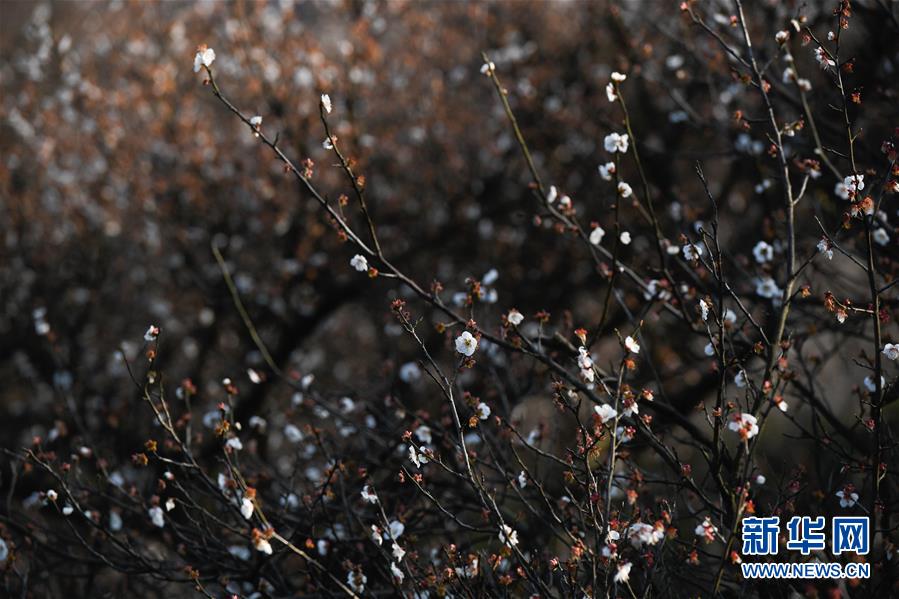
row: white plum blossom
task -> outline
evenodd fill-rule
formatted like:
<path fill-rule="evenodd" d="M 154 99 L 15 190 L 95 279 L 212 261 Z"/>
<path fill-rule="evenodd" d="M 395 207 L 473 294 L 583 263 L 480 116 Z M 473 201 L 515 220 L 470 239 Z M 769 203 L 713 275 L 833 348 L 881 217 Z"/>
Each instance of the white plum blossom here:
<path fill-rule="evenodd" d="M 628 351 L 635 354 L 639 354 L 640 350 L 640 346 L 636 340 L 631 336 L 627 336 L 625 339 L 624 344 Z"/>
<path fill-rule="evenodd" d="M 367 260 L 364 256 L 357 254 L 351 259 L 350 263 L 351 267 L 360 272 L 367 272 L 369 268 Z"/>
<path fill-rule="evenodd" d="M 398 543 L 393 543 L 391 549 L 393 557 L 399 562 L 404 558 L 406 552 Z"/>
<path fill-rule="evenodd" d="M 789 39 L 789 30 L 779 30 L 775 35 L 775 39 L 778 44 L 782 44 Z"/>
<path fill-rule="evenodd" d="M 519 488 L 525 488 L 527 484 L 527 477 L 525 471 L 522 470 L 519 474 L 517 478 L 517 483 L 518 481 Z"/>
<path fill-rule="evenodd" d="M 825 254 L 828 260 L 832 260 L 833 256 L 833 252 L 831 242 L 826 238 L 822 238 L 818 243 L 816 247 L 819 253 Z"/>
<path fill-rule="evenodd" d="M 246 497 L 242 499 L 240 510 L 243 517 L 248 520 L 251 518 L 254 511 L 254 505 L 252 500 Z"/>
<path fill-rule="evenodd" d="M 835 495 L 840 499 L 840 506 L 843 508 L 852 508 L 857 502 L 860 496 L 855 492 L 853 491 L 851 487 L 847 487 L 847 488 L 837 491 Z"/>
<path fill-rule="evenodd" d="M 632 240 L 631 235 L 628 231 L 625 231 L 620 234 L 619 238 L 620 242 L 624 245 L 628 245 L 630 244 Z"/>
<path fill-rule="evenodd" d="M 889 242 L 889 235 L 884 228 L 878 228 L 873 232 L 872 237 L 873 241 L 879 245 L 886 246 Z"/>
<path fill-rule="evenodd" d="M 760 241 L 753 247 L 753 254 L 756 261 L 761 264 L 771 261 L 773 259 L 774 249 L 771 245 L 764 241 Z"/>
<path fill-rule="evenodd" d="M 875 393 L 877 389 L 876 385 L 875 380 L 872 376 L 867 376 L 863 382 L 865 388 L 871 393 Z M 882 375 L 880 379 L 881 383 L 881 390 L 885 386 L 886 380 Z"/>
<path fill-rule="evenodd" d="M 883 355 L 888 359 L 894 361 L 899 359 L 899 344 L 886 343 L 882 351 Z"/>
<path fill-rule="evenodd" d="M 156 527 L 163 528 L 165 525 L 164 517 L 164 513 L 162 509 L 157 506 L 149 508 L 148 513 L 152 522 Z"/>
<path fill-rule="evenodd" d="M 199 72 L 202 67 L 210 67 L 216 58 L 216 55 L 213 49 L 208 47 L 205 44 L 198 47 L 194 60 L 194 72 Z"/>
<path fill-rule="evenodd" d="M 144 336 L 144 341 L 151 342 L 158 338 L 160 332 L 160 328 L 154 325 L 150 325 L 146 332 Z"/>
<path fill-rule="evenodd" d="M 593 361 L 586 348 L 582 346 L 579 348 L 578 365 L 580 369 L 582 377 L 587 381 L 592 383 L 594 379 Z"/>
<path fill-rule="evenodd" d="M 423 453 L 424 447 L 417 448 L 413 445 L 409 445 L 409 456 L 410 460 L 414 463 L 416 467 L 420 469 L 422 465 L 428 464 L 428 459 Z"/>
<path fill-rule="evenodd" d="M 507 315 L 508 322 L 515 326 L 519 325 L 523 322 L 524 318 L 523 314 L 515 309 L 511 309 Z"/>
<path fill-rule="evenodd" d="M 745 371 L 741 370 L 735 375 L 734 381 L 735 385 L 739 388 L 745 388 L 747 384 L 745 373 Z"/>
<path fill-rule="evenodd" d="M 326 92 L 321 95 L 321 103 L 326 113 L 330 114 L 332 110 L 332 103 L 330 97 Z"/>
<path fill-rule="evenodd" d="M 165 510 L 168 512 L 173 510 L 176 506 L 174 498 L 168 498 L 165 504 Z"/>
<path fill-rule="evenodd" d="M 628 134 L 619 134 L 614 132 L 604 137 L 604 147 L 607 152 L 614 153 L 618 152 L 622 153 L 626 153 L 628 149 Z"/>
<path fill-rule="evenodd" d="M 611 82 L 607 84 L 605 89 L 608 101 L 613 102 L 617 101 L 618 97 L 616 89 L 615 84 Z"/>
<path fill-rule="evenodd" d="M 395 541 L 404 533 L 405 527 L 403 523 L 397 520 L 391 520 L 388 525 L 388 536 L 384 538 L 389 538 Z"/>
<path fill-rule="evenodd" d="M 601 242 L 606 232 L 600 226 L 596 226 L 591 232 L 589 236 L 589 240 L 591 244 L 598 246 Z"/>
<path fill-rule="evenodd" d="M 713 344 L 709 343 L 705 346 L 704 351 L 705 355 L 710 357 L 715 355 L 715 348 Z"/>
<path fill-rule="evenodd" d="M 367 582 L 367 578 L 361 570 L 356 571 L 349 571 L 347 577 L 347 585 L 356 593 L 361 595 L 364 591 L 365 585 Z"/>
<path fill-rule="evenodd" d="M 617 187 L 618 193 L 622 198 L 629 198 L 632 194 L 632 188 L 628 183 L 624 182 L 619 182 Z"/>
<path fill-rule="evenodd" d="M 740 413 L 733 416 L 728 426 L 730 430 L 738 433 L 743 440 L 747 440 L 758 434 L 759 430 L 756 417 L 748 413 Z"/>
<path fill-rule="evenodd" d="M 257 129 L 262 126 L 261 125 L 263 120 L 262 116 L 257 115 L 255 116 L 254 116 L 249 119 L 251 127 L 252 126 Z"/>
<path fill-rule="evenodd" d="M 605 164 L 597 166 L 599 173 L 603 180 L 610 181 L 612 180 L 613 176 L 616 172 L 617 168 L 614 162 L 608 162 Z"/>
<path fill-rule="evenodd" d="M 398 583 L 402 583 L 404 579 L 404 574 L 401 569 L 397 566 L 396 562 L 391 562 L 390 569 L 392 574 L 396 579 Z"/>
<path fill-rule="evenodd" d="M 698 260 L 703 254 L 703 247 L 692 244 L 687 244 L 682 247 L 682 252 L 685 260 L 691 261 Z"/>
<path fill-rule="evenodd" d="M 646 545 L 654 545 L 659 543 L 664 537 L 664 527 L 660 522 L 654 526 L 642 522 L 638 522 L 631 525 L 628 530 L 628 536 L 632 545 L 638 549 Z"/>
<path fill-rule="evenodd" d="M 253 543 L 256 550 L 267 555 L 272 555 L 273 549 L 270 543 L 267 539 L 260 535 L 255 537 Z"/>
<path fill-rule="evenodd" d="M 408 362 L 403 364 L 399 371 L 399 376 L 401 380 L 407 383 L 413 383 L 421 378 L 421 368 L 414 362 Z"/>
<path fill-rule="evenodd" d="M 626 81 L 627 75 L 623 74 L 619 72 L 615 71 L 616 72 L 612 72 L 611 77 L 612 81 L 619 83 Z"/>
<path fill-rule="evenodd" d="M 118 532 L 122 529 L 123 523 L 122 519 L 120 515 L 117 511 L 111 511 L 109 514 L 109 525 L 110 529 L 114 532 Z"/>
<path fill-rule="evenodd" d="M 429 426 L 425 425 L 420 425 L 415 429 L 414 433 L 419 442 L 426 444 L 431 444 L 433 439 L 432 438 L 432 432 Z"/>
<path fill-rule="evenodd" d="M 378 503 L 378 497 L 376 493 L 372 489 L 370 485 L 364 485 L 364 486 L 360 494 L 363 500 L 368 503 L 373 504 Z"/>
<path fill-rule="evenodd" d="M 485 420 L 491 415 L 491 410 L 489 406 L 483 402 L 479 402 L 476 407 L 475 410 L 479 419 L 481 420 Z"/>
<path fill-rule="evenodd" d="M 661 285 L 660 281 L 656 279 L 653 279 L 647 282 L 646 288 L 643 293 L 644 298 L 648 301 L 657 297 L 663 301 L 668 301 L 671 297 L 671 292 Z"/>
<path fill-rule="evenodd" d="M 609 404 L 605 403 L 594 407 L 594 411 L 599 418 L 601 423 L 605 424 L 607 422 L 614 420 L 617 416 L 617 412 L 614 407 Z"/>
<path fill-rule="evenodd" d="M 490 76 L 495 70 L 495 64 L 491 61 L 486 61 L 480 68 L 480 73 L 486 76 Z"/>
<path fill-rule="evenodd" d="M 457 352 L 467 357 L 469 357 L 473 355 L 477 349 L 478 341 L 470 332 L 466 331 L 455 339 L 455 348 Z"/>
<path fill-rule="evenodd" d="M 709 306 L 706 301 L 700 298 L 699 303 L 701 313 L 701 317 L 703 321 L 707 321 L 709 316 Z"/>
<path fill-rule="evenodd" d="M 697 526 L 694 531 L 695 535 L 706 540 L 706 542 L 713 542 L 717 533 L 717 528 L 712 523 L 710 517 L 706 516 L 703 522 L 698 525 Z"/>
<path fill-rule="evenodd" d="M 301 442 L 304 438 L 304 436 L 298 427 L 292 424 L 289 424 L 284 427 L 284 434 L 290 442 L 295 443 Z"/>
<path fill-rule="evenodd" d="M 506 546 L 510 548 L 518 545 L 519 541 L 517 531 L 508 526 L 503 524 L 498 536 L 499 540 Z"/>
<path fill-rule="evenodd" d="M 758 474 L 755 480 L 756 484 L 760 485 L 764 485 L 766 481 L 766 477 L 762 474 Z"/>
<path fill-rule="evenodd" d="M 555 185 L 551 185 L 549 191 L 547 195 L 546 200 L 548 204 L 553 204 L 558 196 L 558 191 Z"/>
<path fill-rule="evenodd" d="M 844 178 L 843 182 L 838 182 L 835 186 L 835 194 L 842 199 L 847 200 L 851 199 L 865 187 L 864 180 L 864 175 L 860 174 L 858 175 L 850 175 Z"/>
<path fill-rule="evenodd" d="M 756 280 L 756 294 L 764 298 L 771 299 L 779 297 L 782 293 L 780 289 L 771 277 L 763 277 Z"/>
<path fill-rule="evenodd" d="M 819 46 L 815 48 L 814 52 L 815 58 L 821 68 L 826 70 L 827 69 L 835 66 L 835 62 L 831 59 L 828 56 L 824 49 Z"/>
<path fill-rule="evenodd" d="M 616 573 L 614 576 L 614 582 L 619 583 L 628 583 L 630 573 L 632 566 L 632 562 L 623 562 L 618 564 Z"/>

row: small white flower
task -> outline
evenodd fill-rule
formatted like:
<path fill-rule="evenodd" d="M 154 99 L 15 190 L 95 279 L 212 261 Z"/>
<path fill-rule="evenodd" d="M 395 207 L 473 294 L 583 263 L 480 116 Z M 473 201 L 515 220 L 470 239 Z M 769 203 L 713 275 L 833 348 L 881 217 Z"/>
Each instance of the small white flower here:
<path fill-rule="evenodd" d="M 549 191 L 547 195 L 546 200 L 548 204 L 553 204 L 557 198 L 558 194 L 557 188 L 553 185 L 551 185 Z"/>
<path fill-rule="evenodd" d="M 289 424 L 284 427 L 284 434 L 290 442 L 295 443 L 301 442 L 304 438 L 304 436 L 298 427 L 292 424 Z"/>
<path fill-rule="evenodd" d="M 865 188 L 864 175 L 859 174 L 857 175 L 850 175 L 844 178 L 841 189 L 842 193 L 837 194 L 842 196 L 844 192 L 845 195 L 844 199 L 849 199 Z"/>
<path fill-rule="evenodd" d="M 611 77 L 612 81 L 620 83 L 625 81 L 627 77 L 626 75 L 616 71 L 617 72 L 612 72 Z"/>
<path fill-rule="evenodd" d="M 594 411 L 597 415 L 602 423 L 604 424 L 615 419 L 617 415 L 617 410 L 609 404 L 605 403 L 594 407 Z"/>
<path fill-rule="evenodd" d="M 74 509 L 72 505 L 67 503 L 62 509 L 62 514 L 65 516 L 70 516 L 74 511 Z"/>
<path fill-rule="evenodd" d="M 808 79 L 802 78 L 798 78 L 796 82 L 801 91 L 807 92 L 811 91 L 812 87 L 811 83 Z M 814 173 L 811 178 L 815 178 Z M 816 171 L 812 171 L 812 173 L 818 172 Z"/>
<path fill-rule="evenodd" d="M 147 510 L 153 524 L 157 527 L 162 528 L 165 526 L 164 513 L 162 509 L 157 506 L 155 506 Z"/>
<path fill-rule="evenodd" d="M 692 244 L 687 244 L 682 247 L 682 252 L 685 260 L 691 261 L 698 260 L 703 254 L 703 247 Z"/>
<path fill-rule="evenodd" d="M 617 101 L 618 97 L 615 84 L 611 82 L 607 84 L 605 89 L 608 101 L 613 102 Z"/>
<path fill-rule="evenodd" d="M 51 489 L 46 492 L 46 496 L 49 501 L 54 502 L 58 499 L 58 494 L 55 490 Z"/>
<path fill-rule="evenodd" d="M 432 444 L 432 433 L 431 428 L 426 425 L 420 425 L 415 429 L 414 433 L 419 442 L 426 444 Z"/>
<path fill-rule="evenodd" d="M 261 536 L 259 536 L 254 539 L 254 548 L 258 551 L 263 553 L 267 555 L 272 555 L 273 549 L 269 541 Z"/>
<path fill-rule="evenodd" d="M 708 542 L 714 541 L 717 529 L 712 523 L 710 517 L 706 516 L 703 522 L 698 525 L 697 526 L 694 531 L 695 535 L 704 539 Z"/>
<path fill-rule="evenodd" d="M 351 259 L 350 264 L 352 268 L 359 272 L 367 272 L 369 268 L 367 260 L 364 256 L 357 254 Z"/>
<path fill-rule="evenodd" d="M 197 50 L 194 61 L 194 72 L 199 72 L 202 67 L 210 67 L 215 59 L 216 57 L 214 50 L 204 45 L 200 45 Z"/>
<path fill-rule="evenodd" d="M 402 560 L 406 553 L 404 549 L 399 545 L 397 543 L 393 543 L 392 548 L 392 555 L 398 562 Z"/>
<path fill-rule="evenodd" d="M 871 393 L 875 393 L 877 389 L 876 385 L 875 380 L 872 376 L 867 376 L 863 382 L 866 389 Z M 884 387 L 886 382 L 884 377 L 881 376 L 881 389 Z"/>
<path fill-rule="evenodd" d="M 405 528 L 403 523 L 396 520 L 392 520 L 388 526 L 388 530 L 389 538 L 395 541 L 403 534 Z"/>
<path fill-rule="evenodd" d="M 764 485 L 766 481 L 766 477 L 762 474 L 758 474 L 755 480 L 756 484 L 760 485 Z"/>
<path fill-rule="evenodd" d="M 756 417 L 748 413 L 741 413 L 733 416 L 728 426 L 730 430 L 738 433 L 743 440 L 747 440 L 758 434 L 759 430 Z"/>
<path fill-rule="evenodd" d="M 617 187 L 618 193 L 622 198 L 629 198 L 632 194 L 632 189 L 630 185 L 624 182 L 619 182 Z"/>
<path fill-rule="evenodd" d="M 828 260 L 832 260 L 833 256 L 833 252 L 832 247 L 830 241 L 826 238 L 822 238 L 818 243 L 816 247 L 819 253 L 825 254 Z"/>
<path fill-rule="evenodd" d="M 261 126 L 262 122 L 262 116 L 257 115 L 250 118 L 250 123 L 253 127 L 258 129 Z"/>
<path fill-rule="evenodd" d="M 629 526 L 628 535 L 632 545 L 638 549 L 646 545 L 654 545 L 659 543 L 664 537 L 664 527 L 660 522 L 654 526 L 642 522 L 638 522 Z"/>
<path fill-rule="evenodd" d="M 109 527 L 111 531 L 116 532 L 120 531 L 123 525 L 122 519 L 119 513 L 115 511 L 111 511 L 109 514 Z"/>
<path fill-rule="evenodd" d="M 348 572 L 347 571 L 346 582 L 353 591 L 361 595 L 364 590 L 365 592 L 365 583 L 368 583 L 368 578 L 362 572 L 362 570 L 356 571 L 352 570 Z"/>
<path fill-rule="evenodd" d="M 333 138 L 329 137 L 322 141 L 322 147 L 327 150 L 332 150 L 334 146 L 333 145 L 332 139 Z"/>
<path fill-rule="evenodd" d="M 889 242 L 889 235 L 884 228 L 878 228 L 873 232 L 872 237 L 873 241 L 878 244 L 882 246 L 886 246 Z"/>
<path fill-rule="evenodd" d="M 780 30 L 775 35 L 775 39 L 778 44 L 782 44 L 789 39 L 789 31 L 785 30 Z"/>
<path fill-rule="evenodd" d="M 705 355 L 710 357 L 715 355 L 715 348 L 713 344 L 709 343 L 705 346 L 704 351 Z"/>
<path fill-rule="evenodd" d="M 421 368 L 414 362 L 407 362 L 400 368 L 399 375 L 401 380 L 407 383 L 412 383 L 418 381 L 421 377 Z"/>
<path fill-rule="evenodd" d="M 254 511 L 254 506 L 253 501 L 248 498 L 243 498 L 241 504 L 240 511 L 243 517 L 248 520 L 251 518 Z"/>
<path fill-rule="evenodd" d="M 746 380 L 745 371 L 740 370 L 735 377 L 734 381 L 736 386 L 739 388 L 745 388 L 747 383 Z"/>
<path fill-rule="evenodd" d="M 774 248 L 769 244 L 764 241 L 759 241 L 753 249 L 753 254 L 757 263 L 762 264 L 771 261 L 773 258 L 774 252 Z"/>
<path fill-rule="evenodd" d="M 159 337 L 160 331 L 159 327 L 154 325 L 150 325 L 146 332 L 144 336 L 144 340 L 149 342 L 153 341 Z"/>
<path fill-rule="evenodd" d="M 598 170 L 603 180 L 610 181 L 612 180 L 613 176 L 616 172 L 617 168 L 614 162 L 610 162 L 598 166 Z"/>
<path fill-rule="evenodd" d="M 491 415 L 491 410 L 489 406 L 484 402 L 480 402 L 476 407 L 475 412 L 476 410 L 477 415 L 480 420 L 485 420 Z"/>
<path fill-rule="evenodd" d="M 500 541 L 506 546 L 511 548 L 519 544 L 517 532 L 508 525 L 503 525 L 498 536 Z"/>
<path fill-rule="evenodd" d="M 591 232 L 589 236 L 589 240 L 591 244 L 598 246 L 601 242 L 606 232 L 600 226 L 596 226 Z"/>
<path fill-rule="evenodd" d="M 628 149 L 628 135 L 615 133 L 614 132 L 604 137 L 604 147 L 607 152 L 613 153 L 617 152 L 626 153 Z"/>
<path fill-rule="evenodd" d="M 330 114 L 332 110 L 332 103 L 330 97 L 326 92 L 321 95 L 321 103 L 326 113 Z"/>
<path fill-rule="evenodd" d="M 699 299 L 699 304 L 701 312 L 701 316 L 703 321 L 707 321 L 709 316 L 709 306 L 703 299 Z"/>
<path fill-rule="evenodd" d="M 882 351 L 883 355 L 888 359 L 894 361 L 899 359 L 899 344 L 886 343 Z"/>
<path fill-rule="evenodd" d="M 495 65 L 492 61 L 488 61 L 481 65 L 480 73 L 486 76 L 490 76 L 495 70 Z"/>
<path fill-rule="evenodd" d="M 831 67 L 835 66 L 835 62 L 829 58 L 823 48 L 817 46 L 814 51 L 815 58 L 821 68 L 826 70 Z"/>
<path fill-rule="evenodd" d="M 373 491 L 369 484 L 364 486 L 360 494 L 363 500 L 371 504 L 377 504 L 378 500 L 377 494 Z"/>
<path fill-rule="evenodd" d="M 620 242 L 624 245 L 628 245 L 630 244 L 632 240 L 631 235 L 629 232 L 625 231 L 620 234 L 619 238 Z"/>
<path fill-rule="evenodd" d="M 402 583 L 404 580 L 404 574 L 401 569 L 397 566 L 396 562 L 391 562 L 390 570 L 392 574 L 396 579 L 398 583 Z"/>
<path fill-rule="evenodd" d="M 527 477 L 525 471 L 522 470 L 519 474 L 517 478 L 517 481 L 520 488 L 525 488 L 527 484 Z"/>
<path fill-rule="evenodd" d="M 467 357 L 469 357 L 473 355 L 477 349 L 478 341 L 470 332 L 466 331 L 455 339 L 455 348 L 457 352 Z"/>
<path fill-rule="evenodd" d="M 237 437 L 230 437 L 226 442 L 226 446 L 236 451 L 242 450 L 243 446 L 241 440 Z"/>
<path fill-rule="evenodd" d="M 771 299 L 778 298 L 782 292 L 772 278 L 768 277 L 758 278 L 756 282 L 756 294 L 764 298 Z"/>
<path fill-rule="evenodd" d="M 619 583 L 627 583 L 629 580 L 629 575 L 632 567 L 632 563 L 628 562 L 618 563 L 616 575 L 614 577 L 614 582 Z"/>
<path fill-rule="evenodd" d="M 572 205 L 572 201 L 569 195 L 563 195 L 559 201 L 559 205 L 561 209 L 566 210 L 570 209 Z"/>
<path fill-rule="evenodd" d="M 168 498 L 165 504 L 165 508 L 166 512 L 169 512 L 173 510 L 176 506 L 176 504 L 174 498 Z"/>
<path fill-rule="evenodd" d="M 626 336 L 624 343 L 625 347 L 632 353 L 639 354 L 640 350 L 640 346 L 634 338 L 630 336 Z"/>
<path fill-rule="evenodd" d="M 409 456 L 410 460 L 414 463 L 416 467 L 420 469 L 422 465 L 428 464 L 428 459 L 420 450 L 421 448 L 417 448 L 413 445 L 409 445 Z"/>
<path fill-rule="evenodd" d="M 859 495 L 855 492 L 850 489 L 844 489 L 836 492 L 836 496 L 840 499 L 840 506 L 843 508 L 850 508 L 854 506 L 859 499 Z"/>
<path fill-rule="evenodd" d="M 508 322 L 515 326 L 519 325 L 523 322 L 524 318 L 523 314 L 515 309 L 511 309 L 507 315 Z"/>

